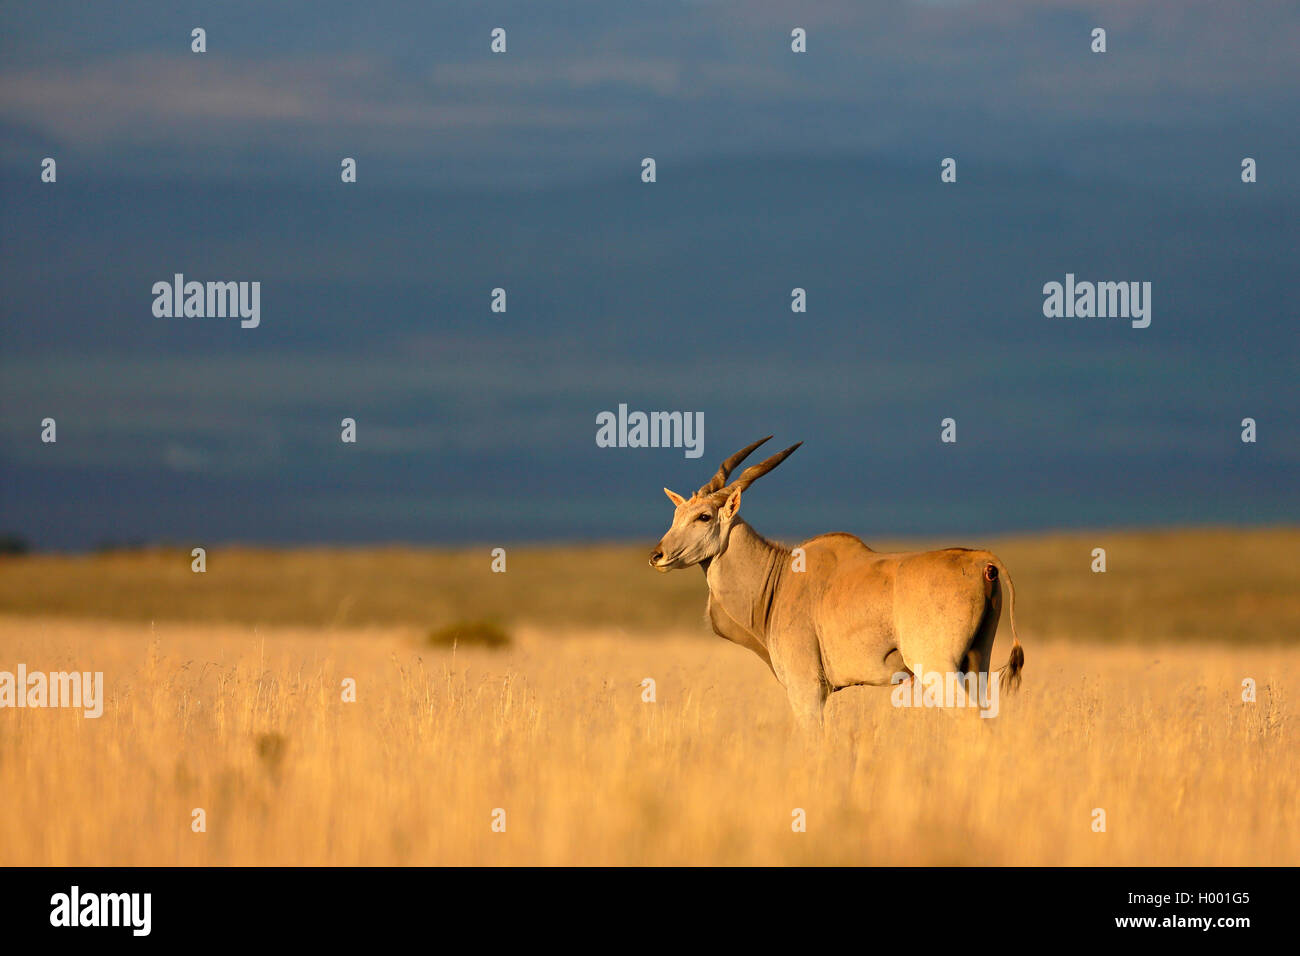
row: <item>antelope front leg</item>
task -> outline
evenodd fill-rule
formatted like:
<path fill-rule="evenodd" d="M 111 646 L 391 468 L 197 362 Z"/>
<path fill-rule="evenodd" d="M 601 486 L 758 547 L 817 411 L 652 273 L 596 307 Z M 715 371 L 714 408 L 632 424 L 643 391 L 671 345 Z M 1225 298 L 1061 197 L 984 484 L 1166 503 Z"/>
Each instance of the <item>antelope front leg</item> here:
<path fill-rule="evenodd" d="M 794 683 L 786 685 L 787 694 L 797 722 L 802 730 L 811 734 L 824 731 L 824 708 L 830 693 L 824 681 L 819 678 L 814 681 L 802 679 Z"/>
<path fill-rule="evenodd" d="M 824 729 L 824 708 L 829 695 L 829 688 L 824 677 L 819 647 L 815 635 L 810 634 L 793 641 L 788 640 L 770 648 L 773 670 L 785 689 L 797 722 L 806 731 L 818 733 Z"/>

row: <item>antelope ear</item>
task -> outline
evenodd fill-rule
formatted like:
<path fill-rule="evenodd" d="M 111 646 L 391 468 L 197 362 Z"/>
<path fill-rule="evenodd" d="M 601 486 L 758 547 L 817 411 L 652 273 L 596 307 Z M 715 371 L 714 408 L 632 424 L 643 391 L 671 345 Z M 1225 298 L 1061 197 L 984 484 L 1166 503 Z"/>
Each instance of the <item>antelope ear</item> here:
<path fill-rule="evenodd" d="M 721 510 L 721 516 L 728 521 L 734 518 L 740 506 L 741 500 L 741 489 L 736 489 L 728 498 Z"/>
<path fill-rule="evenodd" d="M 663 490 L 669 499 L 675 506 L 679 506 L 685 503 L 685 499 L 676 493 L 665 487 Z"/>

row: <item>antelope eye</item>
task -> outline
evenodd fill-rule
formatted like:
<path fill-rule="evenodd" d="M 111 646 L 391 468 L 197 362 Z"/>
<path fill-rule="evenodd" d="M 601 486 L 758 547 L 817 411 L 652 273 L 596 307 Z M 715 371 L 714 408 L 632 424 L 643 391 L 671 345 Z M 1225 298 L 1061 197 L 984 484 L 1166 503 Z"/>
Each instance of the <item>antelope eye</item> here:
<path fill-rule="evenodd" d="M 707 521 L 711 520 L 711 513 L 705 512 L 700 514 L 697 518 L 698 521 Z"/>

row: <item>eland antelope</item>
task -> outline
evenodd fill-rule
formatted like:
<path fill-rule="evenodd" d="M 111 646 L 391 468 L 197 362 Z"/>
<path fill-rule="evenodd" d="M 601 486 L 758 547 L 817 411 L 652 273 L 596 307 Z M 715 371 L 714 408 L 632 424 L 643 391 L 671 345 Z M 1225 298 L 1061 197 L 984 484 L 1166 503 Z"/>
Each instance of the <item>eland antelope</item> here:
<path fill-rule="evenodd" d="M 675 509 L 671 525 L 650 555 L 649 565 L 662 572 L 698 565 L 703 568 L 709 591 L 707 614 L 715 633 L 754 652 L 767 664 L 784 688 L 799 722 L 821 727 L 825 702 L 833 691 L 856 685 L 888 685 L 903 677 L 926 683 L 934 676 L 972 674 L 988 682 L 990 655 L 1001 613 L 1003 581 L 1007 590 L 1013 643 L 1008 662 L 997 673 L 997 685 L 1012 689 L 1019 683 L 1024 656 L 1015 632 L 1013 584 L 1004 564 L 990 551 L 955 548 L 927 552 L 877 553 L 853 535 L 836 532 L 815 537 L 792 550 L 765 539 L 738 516 L 742 492 L 795 451 L 802 442 L 747 468 L 729 485 L 731 471 L 770 436 L 727 458 L 710 481 L 688 498 L 664 488 Z"/>

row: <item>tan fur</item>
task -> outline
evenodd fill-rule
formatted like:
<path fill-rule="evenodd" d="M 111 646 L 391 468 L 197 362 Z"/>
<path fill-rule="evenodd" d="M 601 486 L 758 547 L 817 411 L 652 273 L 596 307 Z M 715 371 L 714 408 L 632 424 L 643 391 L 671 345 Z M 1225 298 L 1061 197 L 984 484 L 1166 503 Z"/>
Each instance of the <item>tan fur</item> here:
<path fill-rule="evenodd" d="M 820 725 L 828 694 L 850 685 L 891 685 L 896 675 L 961 673 L 975 669 L 986 679 L 1001 608 L 1002 580 L 1006 582 L 1014 644 L 1008 661 L 999 671 L 999 685 L 1010 690 L 1019 685 L 1025 655 L 1015 635 L 1013 585 L 1004 565 L 992 552 L 959 548 L 927 552 L 877 553 L 853 535 L 832 532 L 801 543 L 805 571 L 795 570 L 794 552 L 762 537 L 737 515 L 743 490 L 793 452 L 797 445 L 745 471 L 734 484 L 723 486 L 732 469 L 765 438 L 725 461 L 713 479 L 688 500 L 665 490 L 675 503 L 673 523 L 650 557 L 650 565 L 661 571 L 701 565 L 709 588 L 708 616 L 715 633 L 759 654 L 785 688 L 797 718 L 808 724 Z"/>

